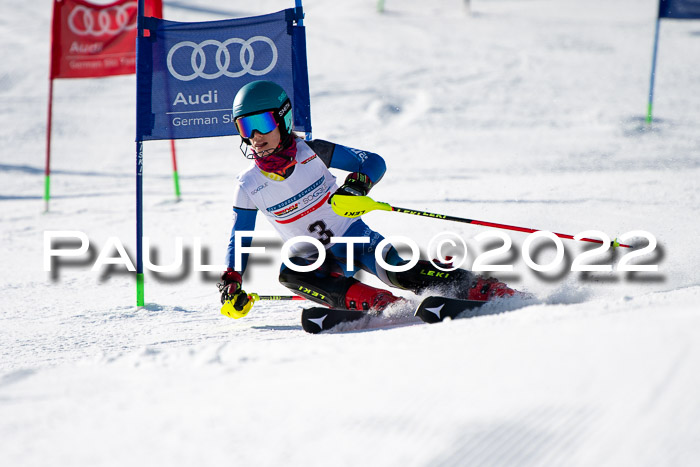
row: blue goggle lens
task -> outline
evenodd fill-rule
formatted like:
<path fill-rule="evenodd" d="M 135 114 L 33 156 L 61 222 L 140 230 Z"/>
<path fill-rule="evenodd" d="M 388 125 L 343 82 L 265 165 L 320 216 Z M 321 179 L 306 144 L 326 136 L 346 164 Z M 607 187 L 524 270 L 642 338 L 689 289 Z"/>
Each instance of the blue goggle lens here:
<path fill-rule="evenodd" d="M 252 137 L 253 132 L 257 131 L 262 134 L 266 134 L 274 130 L 278 126 L 272 111 L 241 117 L 236 119 L 235 123 L 240 135 L 244 138 L 248 139 Z"/>

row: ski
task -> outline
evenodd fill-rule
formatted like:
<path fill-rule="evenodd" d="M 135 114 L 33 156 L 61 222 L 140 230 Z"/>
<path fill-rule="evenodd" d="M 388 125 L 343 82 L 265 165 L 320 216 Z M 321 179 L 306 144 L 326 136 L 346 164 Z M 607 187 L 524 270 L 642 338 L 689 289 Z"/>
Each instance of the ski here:
<path fill-rule="evenodd" d="M 367 312 L 360 310 L 351 310 L 338 308 L 316 307 L 303 309 L 301 320 L 303 329 L 307 332 L 314 334 L 330 329 L 339 324 L 345 322 L 349 322 L 358 320 L 368 316 Z"/>
<path fill-rule="evenodd" d="M 471 316 L 475 316 L 479 313 L 475 311 L 487 302 L 481 301 L 450 298 L 436 296 L 431 296 L 424 299 L 420 304 L 416 310 L 415 315 L 427 323 L 436 323 L 441 321 L 448 317 L 455 318 L 459 315 L 468 310 L 472 310 Z"/>
<path fill-rule="evenodd" d="M 476 310 L 486 302 L 480 301 L 457 299 L 435 296 L 431 296 L 424 299 L 416 309 L 414 315 L 427 323 L 437 323 L 448 317 L 454 318 L 468 310 L 473 310 L 472 316 L 476 315 Z M 337 308 L 317 307 L 303 309 L 301 318 L 303 330 L 315 334 L 332 328 L 341 323 L 356 321 L 370 315 L 366 311 Z"/>

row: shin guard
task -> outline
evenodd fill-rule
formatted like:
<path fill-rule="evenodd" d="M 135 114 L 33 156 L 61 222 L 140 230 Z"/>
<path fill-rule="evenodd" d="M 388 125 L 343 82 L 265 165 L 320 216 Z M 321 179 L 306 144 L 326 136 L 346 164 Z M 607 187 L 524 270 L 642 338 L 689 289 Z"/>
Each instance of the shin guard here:
<path fill-rule="evenodd" d="M 335 308 L 357 309 L 364 310 L 381 310 L 390 304 L 400 299 L 387 290 L 377 288 L 364 284 L 353 278 L 349 278 L 339 274 L 333 274 L 325 276 L 319 276 L 313 272 L 303 273 L 293 271 L 286 267 L 280 274 L 279 279 L 280 283 L 295 293 L 315 302 Z"/>
<path fill-rule="evenodd" d="M 469 288 L 475 277 L 473 273 L 463 269 L 457 269 L 450 271 L 443 271 L 434 266 L 430 261 L 424 260 L 420 260 L 416 265 L 407 271 L 399 272 L 392 272 L 388 273 L 390 280 L 398 287 L 410 290 L 419 295 L 429 289 L 433 289 L 446 296 L 457 298 L 467 298 Z"/>

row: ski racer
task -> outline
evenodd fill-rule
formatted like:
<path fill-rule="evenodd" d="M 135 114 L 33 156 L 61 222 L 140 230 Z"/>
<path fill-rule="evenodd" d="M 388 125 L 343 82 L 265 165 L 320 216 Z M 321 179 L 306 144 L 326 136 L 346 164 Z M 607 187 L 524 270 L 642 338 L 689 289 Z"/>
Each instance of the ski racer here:
<path fill-rule="evenodd" d="M 376 154 L 321 140 L 305 141 L 292 132 L 292 106 L 287 94 L 280 86 L 270 81 L 254 81 L 242 87 L 233 100 L 233 116 L 236 127 L 242 139 L 241 150 L 245 157 L 253 161 L 249 168 L 238 175 L 233 204 L 233 225 L 226 259 L 228 267 L 221 275 L 221 303 L 231 299 L 233 306 L 232 318 L 246 316 L 254 301 L 242 288 L 242 276 L 247 264 L 247 254 L 243 254 L 241 271 L 235 271 L 235 232 L 253 230 L 258 213 L 264 215 L 284 241 L 297 236 L 313 236 L 326 247 L 326 258 L 321 266 L 310 272 L 297 272 L 283 264 L 278 280 L 295 293 L 313 301 L 335 308 L 381 310 L 401 298 L 384 289 L 372 287 L 352 277 L 360 268 L 375 275 L 387 286 L 408 290 L 418 294 L 429 288 L 438 288 L 444 296 L 485 301 L 495 297 L 514 295 L 515 291 L 496 279 L 477 276 L 462 268 L 445 274 L 428 261 L 422 260 L 405 272 L 392 272 L 379 267 L 375 259 L 375 248 L 384 237 L 372 229 L 359 218 L 348 218 L 337 215 L 332 209 L 329 199 L 336 194 L 365 196 L 384 175 L 387 167 L 383 158 Z M 310 244 L 296 242 L 290 260 L 296 265 L 310 265 L 318 256 L 318 250 Z M 388 265 L 399 265 L 407 263 L 390 244 L 380 254 Z M 369 243 L 332 243 L 331 237 L 369 237 Z M 329 168 L 341 169 L 349 173 L 339 188 Z M 346 271 L 347 248 L 352 248 L 354 269 Z M 251 237 L 243 237 L 243 246 L 250 246 Z"/>

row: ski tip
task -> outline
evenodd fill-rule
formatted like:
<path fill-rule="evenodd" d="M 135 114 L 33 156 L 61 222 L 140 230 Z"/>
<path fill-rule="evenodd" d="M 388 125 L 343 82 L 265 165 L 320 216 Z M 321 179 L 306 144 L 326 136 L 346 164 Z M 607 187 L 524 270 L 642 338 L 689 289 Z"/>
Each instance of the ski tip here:
<path fill-rule="evenodd" d="M 327 311 L 329 310 L 321 307 L 313 307 L 311 308 L 307 308 L 302 311 L 302 318 L 301 316 L 302 328 L 307 332 L 313 334 L 317 334 L 324 330 L 323 323 L 327 317 Z"/>
<path fill-rule="evenodd" d="M 429 296 L 422 301 L 416 310 L 415 315 L 426 323 L 435 323 L 443 321 L 446 318 L 455 318 L 463 312 L 469 310 L 473 310 L 482 306 L 486 302 L 480 301 L 448 298 L 437 296 Z"/>
<path fill-rule="evenodd" d="M 359 310 L 354 310 L 338 309 L 322 307 L 312 307 L 303 309 L 301 318 L 302 328 L 307 332 L 313 334 L 317 334 L 323 331 L 328 330 L 341 323 L 355 321 L 364 318 L 368 314 Z"/>

